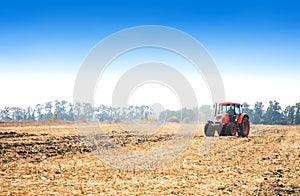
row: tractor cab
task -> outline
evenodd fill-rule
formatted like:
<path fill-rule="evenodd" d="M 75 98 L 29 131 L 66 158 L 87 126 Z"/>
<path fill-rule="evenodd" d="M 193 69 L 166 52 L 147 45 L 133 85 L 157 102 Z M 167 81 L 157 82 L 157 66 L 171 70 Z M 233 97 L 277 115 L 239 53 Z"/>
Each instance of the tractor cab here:
<path fill-rule="evenodd" d="M 225 120 L 228 122 L 235 122 L 237 121 L 239 116 L 242 112 L 242 105 L 237 103 L 227 102 L 223 102 L 216 106 L 215 111 L 215 120 L 223 117 L 225 122 Z M 219 120 L 215 121 L 218 122 L 218 121 Z"/>

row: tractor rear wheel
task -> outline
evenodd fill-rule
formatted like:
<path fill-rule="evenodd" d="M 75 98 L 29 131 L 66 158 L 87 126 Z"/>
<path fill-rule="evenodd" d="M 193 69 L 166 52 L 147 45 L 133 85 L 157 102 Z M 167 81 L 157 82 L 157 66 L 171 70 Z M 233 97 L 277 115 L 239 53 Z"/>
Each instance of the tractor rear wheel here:
<path fill-rule="evenodd" d="M 239 136 L 243 137 L 247 137 L 249 135 L 250 127 L 249 119 L 248 117 L 244 117 L 241 124 L 239 125 L 240 131 L 238 133 Z"/>
<path fill-rule="evenodd" d="M 235 123 L 229 122 L 226 126 L 226 134 L 229 136 L 235 136 L 237 131 L 237 128 Z"/>

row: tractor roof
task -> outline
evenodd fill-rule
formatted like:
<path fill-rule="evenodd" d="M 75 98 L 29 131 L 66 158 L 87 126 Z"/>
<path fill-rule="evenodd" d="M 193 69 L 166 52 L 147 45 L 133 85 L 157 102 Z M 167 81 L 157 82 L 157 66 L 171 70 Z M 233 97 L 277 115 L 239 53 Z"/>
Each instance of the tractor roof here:
<path fill-rule="evenodd" d="M 230 102 L 222 102 L 218 104 L 222 105 L 242 105 L 240 103 Z"/>

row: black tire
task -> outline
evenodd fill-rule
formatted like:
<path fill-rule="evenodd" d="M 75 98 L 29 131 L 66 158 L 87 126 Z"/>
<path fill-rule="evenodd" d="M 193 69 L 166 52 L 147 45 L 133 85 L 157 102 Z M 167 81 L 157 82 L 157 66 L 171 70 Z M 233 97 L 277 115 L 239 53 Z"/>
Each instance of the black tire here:
<path fill-rule="evenodd" d="M 239 125 L 240 131 L 238 133 L 239 136 L 243 137 L 247 137 L 249 135 L 250 129 L 250 125 L 249 118 L 245 116 L 242 121 L 243 122 Z"/>
<path fill-rule="evenodd" d="M 204 129 L 204 133 L 207 137 L 207 132 L 208 128 L 212 123 L 211 122 L 207 122 L 205 125 Z"/>
<path fill-rule="evenodd" d="M 237 128 L 235 123 L 229 122 L 226 126 L 226 135 L 231 136 L 236 136 Z"/>
<path fill-rule="evenodd" d="M 219 132 L 219 136 L 227 136 L 226 126 L 223 126 L 220 133 Z"/>

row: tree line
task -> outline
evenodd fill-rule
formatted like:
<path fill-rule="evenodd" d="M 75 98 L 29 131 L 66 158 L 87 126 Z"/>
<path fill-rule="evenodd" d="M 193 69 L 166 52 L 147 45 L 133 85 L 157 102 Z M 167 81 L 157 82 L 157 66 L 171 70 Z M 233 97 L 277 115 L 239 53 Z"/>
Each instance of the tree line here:
<path fill-rule="evenodd" d="M 300 123 L 300 102 L 299 102 L 294 105 L 290 105 L 283 109 L 280 105 L 280 103 L 275 100 L 273 101 L 269 101 L 268 105 L 266 110 L 264 110 L 264 106 L 262 102 L 256 102 L 253 108 L 251 109 L 249 104 L 244 102 L 243 107 L 243 111 L 249 114 L 250 117 L 250 121 L 254 124 L 268 124 L 275 125 L 273 124 L 290 125 L 299 125 Z"/>
<path fill-rule="evenodd" d="M 210 105 L 203 105 L 198 108 L 190 109 L 185 108 L 176 111 L 172 110 L 165 110 L 157 114 L 148 106 L 144 105 L 140 106 L 130 106 L 127 108 L 115 108 L 108 106 L 102 104 L 102 105 L 94 107 L 88 103 L 79 103 L 73 104 L 64 100 L 60 101 L 56 100 L 42 104 L 38 104 L 34 107 L 28 107 L 24 108 L 16 107 L 5 107 L 0 110 L 0 120 L 44 120 L 56 118 L 62 120 L 79 120 L 107 122 L 117 121 L 140 120 L 151 120 L 177 122 L 183 122 L 187 123 L 200 121 L 201 122 L 205 122 L 212 119 L 213 109 Z M 300 124 L 300 103 L 295 103 L 297 104 L 282 109 L 278 101 L 269 101 L 266 111 L 262 102 L 256 102 L 252 109 L 248 103 L 243 103 L 243 111 L 249 114 L 251 123 L 256 124 L 283 124 L 296 125 Z"/>
<path fill-rule="evenodd" d="M 115 108 L 108 106 L 102 104 L 102 105 L 94 107 L 88 103 L 79 103 L 73 104 L 68 102 L 64 100 L 60 101 L 56 100 L 42 104 L 38 104 L 34 107 L 28 107 L 24 108 L 16 107 L 5 107 L 0 110 L 0 120 L 38 120 L 36 121 L 45 120 L 50 120 L 54 117 L 60 120 L 81 120 L 92 121 L 96 120 L 102 122 L 122 121 L 139 120 L 155 120 L 162 121 L 181 122 L 179 121 L 188 122 L 194 122 L 198 121 L 199 117 L 204 121 L 210 119 L 212 112 L 211 107 L 207 105 L 192 109 L 183 109 L 178 111 L 168 110 L 163 111 L 156 115 L 154 110 L 153 112 L 150 107 L 145 105 L 139 106 L 130 106 L 127 108 Z"/>

